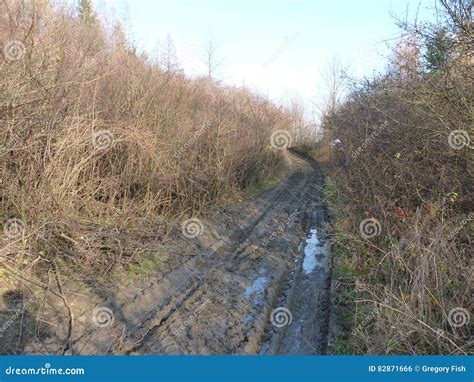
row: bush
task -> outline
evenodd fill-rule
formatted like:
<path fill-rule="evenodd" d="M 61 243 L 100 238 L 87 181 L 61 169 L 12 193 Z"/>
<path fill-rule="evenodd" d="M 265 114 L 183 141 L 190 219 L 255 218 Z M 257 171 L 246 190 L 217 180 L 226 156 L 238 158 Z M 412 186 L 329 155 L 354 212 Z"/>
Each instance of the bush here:
<path fill-rule="evenodd" d="M 332 210 L 335 217 L 336 244 L 335 269 L 347 269 L 347 259 L 351 264 L 351 283 L 344 284 L 355 291 L 355 300 L 347 303 L 353 310 L 353 321 L 346 328 L 345 338 L 355 353 L 396 354 L 444 354 L 472 352 L 470 313 L 472 309 L 472 215 L 472 147 L 468 140 L 473 136 L 472 105 L 473 95 L 472 22 L 467 1 L 444 2 L 447 20 L 445 25 L 456 44 L 451 46 L 445 60 L 434 54 L 431 44 L 439 34 L 434 26 L 406 28 L 412 37 L 408 57 L 399 57 L 408 51 L 395 51 L 395 61 L 388 72 L 353 89 L 347 99 L 324 118 L 323 127 L 330 136 L 340 140 L 341 144 L 331 147 L 330 176 L 337 188 L 341 208 Z M 428 50 L 431 57 L 437 57 L 437 67 L 423 61 L 420 51 Z"/>
<path fill-rule="evenodd" d="M 5 0 L 0 3 L 0 40 L 2 51 L 0 59 L 0 140 L 2 144 L 1 161 L 0 213 L 14 229 L 26 228 L 23 237 L 15 241 L 5 237 L 4 258 L 13 267 L 34 261 L 41 251 L 47 259 L 73 252 L 72 260 L 93 267 L 108 266 L 108 261 L 96 254 L 106 251 L 119 254 L 122 260 L 135 251 L 141 237 L 152 235 L 159 238 L 165 234 L 157 231 L 156 218 L 197 214 L 206 206 L 245 188 L 254 171 L 259 171 L 263 162 L 268 177 L 279 171 L 280 161 L 267 159 L 269 138 L 273 129 L 290 129 L 296 122 L 291 114 L 245 89 L 219 85 L 210 78 L 189 79 L 174 65 L 161 66 L 138 52 L 126 40 L 119 24 L 107 30 L 90 8 L 88 1 L 82 1 L 80 11 L 52 5 L 49 1 L 23 1 Z M 175 57 L 164 57 L 169 64 Z M 96 242 L 91 248 L 89 239 Z"/>

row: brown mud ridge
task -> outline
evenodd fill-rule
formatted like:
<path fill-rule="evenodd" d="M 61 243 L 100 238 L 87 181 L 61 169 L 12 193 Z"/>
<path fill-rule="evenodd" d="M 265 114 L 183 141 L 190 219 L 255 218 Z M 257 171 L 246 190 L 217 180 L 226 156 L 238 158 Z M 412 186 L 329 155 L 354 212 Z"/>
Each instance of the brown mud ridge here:
<path fill-rule="evenodd" d="M 49 354 L 320 354 L 326 353 L 329 319 L 329 294 L 330 272 L 324 232 L 325 210 L 321 200 L 322 176 L 314 164 L 292 153 L 288 153 L 292 171 L 286 180 L 276 188 L 238 206 L 221 209 L 201 218 L 203 230 L 196 238 L 181 238 L 174 249 L 176 253 L 155 273 L 128 284 L 103 286 L 93 282 L 75 285 L 64 282 L 65 293 L 70 292 L 69 306 L 74 314 L 74 324 L 71 331 L 59 324 L 48 336 L 25 347 L 22 352 Z"/>

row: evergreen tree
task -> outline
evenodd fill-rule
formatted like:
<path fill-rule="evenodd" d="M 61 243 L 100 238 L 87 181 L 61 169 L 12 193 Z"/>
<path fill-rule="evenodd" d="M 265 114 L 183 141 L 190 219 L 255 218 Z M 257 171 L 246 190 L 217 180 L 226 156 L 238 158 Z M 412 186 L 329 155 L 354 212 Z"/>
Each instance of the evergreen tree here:
<path fill-rule="evenodd" d="M 437 71 L 446 66 L 450 62 L 452 55 L 452 51 L 451 49 L 454 42 L 452 37 L 449 34 L 446 28 L 441 28 L 436 31 L 432 36 L 427 39 L 426 44 L 426 52 L 424 56 L 427 69 L 430 71 Z"/>
<path fill-rule="evenodd" d="M 93 10 L 91 3 L 91 0 L 79 0 L 78 7 L 78 12 L 79 18 L 88 24 L 94 24 L 96 20 L 94 15 Z"/>

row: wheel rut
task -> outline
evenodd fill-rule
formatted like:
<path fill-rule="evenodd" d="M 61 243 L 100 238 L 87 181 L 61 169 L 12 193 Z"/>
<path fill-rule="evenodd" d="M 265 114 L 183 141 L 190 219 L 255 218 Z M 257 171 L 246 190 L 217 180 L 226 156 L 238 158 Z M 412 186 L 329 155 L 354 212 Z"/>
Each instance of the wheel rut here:
<path fill-rule="evenodd" d="M 78 354 L 286 354 L 298 353 L 312 354 L 325 352 L 325 327 L 326 296 L 315 298 L 313 290 L 324 288 L 325 278 L 319 275 L 320 280 L 302 273 L 304 258 L 300 243 L 307 236 L 308 227 L 318 224 L 322 232 L 323 217 L 319 223 L 315 216 L 322 211 L 320 190 L 323 180 L 317 168 L 309 161 L 293 153 L 287 153 L 292 169 L 288 177 L 276 188 L 244 204 L 205 220 L 205 233 L 203 238 L 189 239 L 184 245 L 190 253 L 185 260 L 155 276 L 139 281 L 137 285 L 117 286 L 117 291 L 99 296 L 105 306 L 110 306 L 115 316 L 114 324 L 107 328 L 92 328 L 76 336 L 72 346 Z M 296 325 L 282 330 L 271 325 L 271 313 L 281 305 L 292 312 Z M 316 308 L 324 317 L 315 321 L 313 316 Z M 297 335 L 298 330 L 308 331 L 305 339 Z M 309 341 L 312 346 L 300 345 L 303 341 Z"/>

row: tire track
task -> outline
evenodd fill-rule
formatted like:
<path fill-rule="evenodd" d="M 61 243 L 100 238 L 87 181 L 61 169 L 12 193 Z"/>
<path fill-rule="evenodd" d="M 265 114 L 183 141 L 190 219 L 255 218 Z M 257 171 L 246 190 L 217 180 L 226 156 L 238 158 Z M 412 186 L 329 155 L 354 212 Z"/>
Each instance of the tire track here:
<path fill-rule="evenodd" d="M 226 294 L 213 288 L 214 284 L 218 285 L 223 273 L 227 272 L 227 277 L 232 277 L 241 264 L 247 262 L 253 250 L 248 250 L 256 240 L 255 229 L 263 224 L 270 224 L 272 220 L 281 215 L 283 210 L 289 207 L 294 208 L 298 207 L 302 212 L 306 202 L 302 194 L 307 190 L 313 168 L 307 167 L 307 163 L 294 156 L 292 158 L 297 168 L 273 194 L 267 206 L 261 214 L 244 229 L 239 239 L 228 251 L 228 257 L 224 256 L 225 261 L 213 259 L 209 256 L 204 257 L 204 262 L 194 274 L 200 279 L 200 284 L 189 293 L 183 293 L 180 299 L 170 300 L 167 305 L 174 306 L 164 318 L 157 319 L 149 329 L 139 343 L 125 351 L 126 354 L 133 354 L 142 352 L 151 353 L 169 352 L 169 346 L 162 346 L 163 343 L 177 343 L 173 339 L 169 340 L 172 325 L 181 316 L 185 317 L 187 313 L 181 311 L 181 307 L 192 305 L 187 309 L 191 310 L 204 303 L 203 298 L 209 295 L 216 300 L 216 295 L 220 297 L 221 303 L 225 303 L 229 295 L 242 295 L 243 288 L 231 284 L 224 286 L 221 290 L 226 292 Z M 232 344 L 232 352 L 244 351 L 245 345 L 249 340 L 244 338 L 237 344 Z M 229 337 L 228 332 L 232 325 L 223 325 L 220 344 L 230 342 L 222 339 Z M 215 336 L 215 330 L 208 328 L 208 332 Z M 221 345 L 220 350 L 225 352 L 230 349 L 224 349 Z M 215 346 L 210 351 L 217 352 Z M 219 314 L 214 313 L 214 317 L 219 317 Z M 262 336 L 263 332 L 263 326 L 260 330 Z M 187 304 L 192 300 L 194 304 Z M 189 350 L 189 345 L 184 347 Z"/>
<path fill-rule="evenodd" d="M 119 291 L 114 293 L 102 293 L 100 297 L 115 313 L 115 323 L 113 327 L 104 329 L 91 328 L 75 337 L 74 347 L 81 354 L 235 354 L 243 353 L 254 354 L 259 353 L 271 308 L 281 292 L 283 281 L 293 265 L 302 232 L 301 228 L 307 207 L 312 201 L 312 191 L 319 181 L 314 166 L 295 154 L 287 153 L 293 169 L 289 176 L 276 188 L 231 211 L 232 221 L 224 225 L 227 215 L 215 215 L 216 223 L 208 222 L 210 245 L 198 247 L 200 240 L 182 239 L 183 244 L 195 249 L 195 254 L 191 258 L 167 271 L 164 275 L 151 278 L 151 282 L 139 281 L 140 289 L 133 285 L 118 287 Z M 235 227 L 227 231 L 226 226 Z M 135 289 L 135 293 L 128 292 Z"/>

